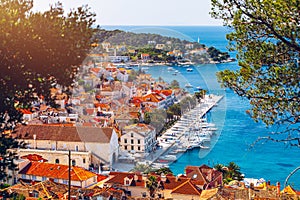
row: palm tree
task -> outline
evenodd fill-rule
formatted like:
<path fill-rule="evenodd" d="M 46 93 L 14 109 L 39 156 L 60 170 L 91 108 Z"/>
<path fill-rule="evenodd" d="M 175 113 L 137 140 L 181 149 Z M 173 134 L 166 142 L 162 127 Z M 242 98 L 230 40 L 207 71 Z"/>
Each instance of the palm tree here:
<path fill-rule="evenodd" d="M 156 177 L 155 176 L 151 176 L 147 179 L 146 183 L 146 187 L 149 191 L 150 195 L 150 197 L 154 197 L 155 193 L 158 188 L 159 185 Z"/>
<path fill-rule="evenodd" d="M 226 184 L 233 180 L 237 180 L 240 181 L 244 178 L 241 172 L 240 171 L 240 167 L 236 164 L 233 162 L 231 162 L 226 166 L 222 164 L 216 164 L 214 167 L 216 170 L 222 172 L 223 176 L 223 183 Z"/>
<path fill-rule="evenodd" d="M 226 167 L 228 168 L 227 175 L 228 176 L 234 180 L 238 180 L 239 181 L 243 180 L 244 177 L 243 176 L 241 172 L 240 171 L 240 167 L 236 164 L 234 162 L 230 162 L 228 166 Z"/>

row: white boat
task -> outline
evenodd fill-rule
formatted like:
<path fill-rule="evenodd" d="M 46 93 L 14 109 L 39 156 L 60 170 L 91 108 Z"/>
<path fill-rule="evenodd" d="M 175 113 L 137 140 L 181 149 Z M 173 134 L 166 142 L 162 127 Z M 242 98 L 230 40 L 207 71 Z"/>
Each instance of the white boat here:
<path fill-rule="evenodd" d="M 174 155 L 167 155 L 163 156 L 160 156 L 159 159 L 170 161 L 176 161 L 177 159 L 178 158 Z"/>
<path fill-rule="evenodd" d="M 202 149 L 209 149 L 210 147 L 202 145 L 198 146 Z"/>
<path fill-rule="evenodd" d="M 177 70 L 175 70 L 173 74 L 172 72 L 172 75 L 176 75 L 180 72 Z"/>
<path fill-rule="evenodd" d="M 186 71 L 188 72 L 192 72 L 193 70 L 193 68 L 187 68 Z"/>
<path fill-rule="evenodd" d="M 148 70 L 150 68 L 148 67 L 142 67 L 141 70 Z"/>
<path fill-rule="evenodd" d="M 169 71 L 173 71 L 175 69 L 172 67 L 168 67 L 167 70 Z"/>
<path fill-rule="evenodd" d="M 188 88 L 192 88 L 193 86 L 189 83 L 188 83 L 184 85 L 186 86 L 184 87 Z"/>

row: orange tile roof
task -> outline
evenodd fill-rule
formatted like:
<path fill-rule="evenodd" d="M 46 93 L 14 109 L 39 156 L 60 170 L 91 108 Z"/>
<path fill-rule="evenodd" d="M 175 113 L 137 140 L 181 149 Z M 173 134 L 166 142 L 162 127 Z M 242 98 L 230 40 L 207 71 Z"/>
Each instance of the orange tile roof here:
<path fill-rule="evenodd" d="M 36 140 L 46 140 L 59 141 L 74 142 L 105 143 L 109 143 L 112 137 L 113 129 L 111 128 L 84 127 L 75 127 L 55 126 L 33 125 L 29 125 L 25 126 L 19 126 L 17 127 L 13 136 L 20 138 L 23 140 L 33 140 L 34 135 L 36 136 Z"/>
<path fill-rule="evenodd" d="M 172 95 L 173 91 L 171 90 L 161 90 L 161 91 L 165 96 L 169 96 Z"/>
<path fill-rule="evenodd" d="M 188 178 L 184 177 L 176 177 L 172 175 L 167 175 L 167 180 L 163 183 L 164 189 L 167 189 L 172 190 L 177 187 L 189 180 Z"/>
<path fill-rule="evenodd" d="M 103 103 L 94 103 L 94 105 L 97 109 L 99 107 L 102 108 L 109 108 L 111 107 L 107 104 Z"/>
<path fill-rule="evenodd" d="M 186 181 L 177 187 L 173 189 L 171 193 L 176 193 L 188 195 L 201 195 L 201 190 L 196 188 L 191 182 L 192 181 L 188 180 Z"/>
<path fill-rule="evenodd" d="M 23 114 L 32 114 L 32 112 L 30 110 L 26 109 L 19 109 L 19 111 Z"/>
<path fill-rule="evenodd" d="M 152 93 L 150 94 L 145 95 L 141 98 L 143 98 L 143 101 L 148 102 L 159 102 L 164 100 L 164 98 L 156 94 Z"/>
<path fill-rule="evenodd" d="M 44 159 L 41 155 L 35 154 L 27 154 L 29 155 L 25 155 L 20 158 L 25 159 L 27 159 L 31 161 L 48 162 L 47 161 L 49 160 Z"/>
<path fill-rule="evenodd" d="M 68 169 L 69 169 L 68 165 L 55 164 L 38 162 L 31 162 L 24 168 L 18 174 L 35 175 L 33 176 L 46 177 L 55 179 L 59 179 L 68 180 Z M 71 168 L 71 180 L 74 181 L 84 181 L 89 179 L 93 177 L 97 177 L 97 174 L 91 172 L 79 167 L 74 166 L 72 167 Z"/>
<path fill-rule="evenodd" d="M 142 179 L 142 175 L 138 173 L 122 172 L 110 172 L 108 175 L 112 177 L 105 183 L 116 184 L 116 183 L 119 184 L 124 185 L 124 178 L 128 177 L 129 179 L 133 179 L 132 183 L 131 181 L 131 186 L 140 186 L 144 187 L 145 185 L 144 181 Z M 137 175 L 138 179 L 137 181 L 134 181 L 134 175 Z"/>
<path fill-rule="evenodd" d="M 90 71 L 95 73 L 98 74 L 101 69 L 102 68 L 91 68 Z"/>

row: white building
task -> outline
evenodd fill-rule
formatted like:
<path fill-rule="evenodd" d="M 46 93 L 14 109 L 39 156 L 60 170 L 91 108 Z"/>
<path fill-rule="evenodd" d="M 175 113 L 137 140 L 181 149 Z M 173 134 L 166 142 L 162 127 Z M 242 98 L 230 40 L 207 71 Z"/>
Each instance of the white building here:
<path fill-rule="evenodd" d="M 16 130 L 16 135 L 19 141 L 23 141 L 27 144 L 26 149 L 35 149 L 37 153 L 50 162 L 60 164 L 67 164 L 66 154 L 70 150 L 73 152 L 74 158 L 72 162 L 81 167 L 86 168 L 91 164 L 98 165 L 102 164 L 111 166 L 115 162 L 118 157 L 119 148 L 118 141 L 118 137 L 114 129 L 110 128 L 84 127 L 65 126 L 31 125 L 19 126 Z M 21 156 L 26 155 L 23 153 L 28 151 L 20 149 Z M 64 154 L 60 151 L 65 151 L 65 156 Z"/>
<path fill-rule="evenodd" d="M 124 127 L 122 136 L 121 137 L 120 142 L 120 146 L 122 150 L 133 151 L 141 153 L 147 153 L 152 152 L 156 144 L 156 133 L 155 128 L 149 125 L 143 124 L 134 124 Z"/>

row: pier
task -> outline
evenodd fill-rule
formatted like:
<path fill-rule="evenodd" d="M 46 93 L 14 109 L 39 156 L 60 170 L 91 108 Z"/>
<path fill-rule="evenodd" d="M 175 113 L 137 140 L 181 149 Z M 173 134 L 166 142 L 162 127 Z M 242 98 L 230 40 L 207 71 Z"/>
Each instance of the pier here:
<path fill-rule="evenodd" d="M 157 161 L 159 161 L 162 156 L 168 155 L 172 147 L 185 136 L 183 135 L 188 132 L 191 126 L 195 124 L 196 120 L 199 120 L 205 116 L 224 96 L 215 95 L 211 94 L 210 95 L 206 95 L 204 99 L 197 106 L 186 113 L 169 129 L 161 136 L 157 138 L 159 143 L 160 147 L 155 150 L 155 152 L 151 152 L 149 155 L 144 158 L 142 158 L 140 162 L 136 162 L 139 164 L 151 165 L 153 168 L 158 167 L 158 168 L 163 167 L 167 167 L 168 163 L 160 162 L 158 165 Z M 112 167 L 118 171 L 129 171 L 134 168 L 134 163 L 117 163 Z M 169 134 L 177 134 L 171 141 L 167 139 Z M 170 158 L 174 158 L 171 155 Z"/>

